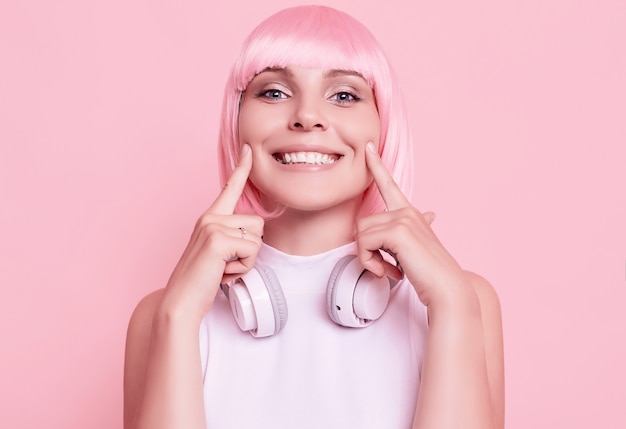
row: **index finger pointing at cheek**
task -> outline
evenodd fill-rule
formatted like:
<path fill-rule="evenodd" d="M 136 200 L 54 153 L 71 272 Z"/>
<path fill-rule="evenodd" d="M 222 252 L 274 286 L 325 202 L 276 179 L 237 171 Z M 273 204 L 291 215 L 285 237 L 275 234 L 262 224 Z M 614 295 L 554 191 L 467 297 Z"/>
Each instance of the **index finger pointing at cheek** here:
<path fill-rule="evenodd" d="M 237 165 L 228 179 L 222 190 L 208 211 L 214 214 L 227 215 L 233 214 L 235 208 L 240 198 L 248 178 L 252 165 L 252 157 L 250 148 L 246 143 L 242 148 L 239 161 Z"/>
<path fill-rule="evenodd" d="M 410 206 L 410 203 L 394 180 L 377 153 L 373 143 L 369 142 L 366 147 L 366 151 L 365 157 L 367 165 L 371 173 L 388 210 L 394 210 Z"/>

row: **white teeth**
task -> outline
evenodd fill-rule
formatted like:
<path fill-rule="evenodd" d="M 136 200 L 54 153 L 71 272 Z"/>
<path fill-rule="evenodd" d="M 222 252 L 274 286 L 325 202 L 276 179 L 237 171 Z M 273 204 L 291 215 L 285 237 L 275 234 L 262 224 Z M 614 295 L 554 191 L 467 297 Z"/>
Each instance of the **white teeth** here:
<path fill-rule="evenodd" d="M 293 152 L 291 153 L 275 154 L 275 159 L 279 162 L 283 164 L 292 164 L 299 163 L 321 165 L 332 164 L 338 159 L 338 155 L 332 155 L 315 152 Z"/>

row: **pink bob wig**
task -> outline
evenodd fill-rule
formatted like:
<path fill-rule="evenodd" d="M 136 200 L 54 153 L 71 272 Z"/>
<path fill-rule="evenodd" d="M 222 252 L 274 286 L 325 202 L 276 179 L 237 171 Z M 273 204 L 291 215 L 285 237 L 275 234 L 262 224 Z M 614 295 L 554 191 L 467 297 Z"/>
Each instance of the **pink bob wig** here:
<path fill-rule="evenodd" d="M 238 116 L 240 100 L 250 81 L 259 73 L 268 68 L 296 66 L 312 68 L 348 70 L 359 73 L 371 86 L 375 96 L 381 127 L 379 153 L 385 165 L 407 197 L 411 199 L 412 183 L 411 167 L 412 147 L 404 103 L 396 78 L 380 45 L 365 26 L 349 15 L 326 6 L 302 6 L 283 10 L 269 17 L 256 27 L 244 42 L 240 55 L 236 60 L 226 85 L 223 104 L 218 147 L 220 166 L 220 178 L 223 186 L 237 164 L 240 151 L 238 132 Z M 249 180 L 236 209 L 237 213 L 255 213 L 267 219 L 278 216 L 282 211 L 283 207 L 276 207 L 269 210 L 262 205 L 258 190 Z M 359 216 L 365 216 L 386 209 L 374 182 L 364 192 Z"/>

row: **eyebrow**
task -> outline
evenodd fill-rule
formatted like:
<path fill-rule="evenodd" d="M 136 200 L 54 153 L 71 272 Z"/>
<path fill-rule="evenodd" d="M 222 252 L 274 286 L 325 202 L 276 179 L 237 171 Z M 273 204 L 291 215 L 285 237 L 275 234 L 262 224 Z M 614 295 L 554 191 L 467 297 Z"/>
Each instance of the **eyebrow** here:
<path fill-rule="evenodd" d="M 324 78 L 328 79 L 333 78 L 340 76 L 354 76 L 366 80 L 362 74 L 355 71 L 340 69 L 332 69 L 324 72 Z M 288 77 L 294 77 L 293 72 L 287 67 L 269 67 L 262 70 L 259 74 L 266 72 L 273 72 L 285 75 Z"/>
<path fill-rule="evenodd" d="M 257 73 L 257 76 L 263 73 L 269 72 L 280 73 L 278 74 L 283 74 L 289 77 L 293 77 L 293 73 L 288 68 L 280 67 L 268 67 Z"/>
<path fill-rule="evenodd" d="M 364 79 L 364 78 L 362 74 L 355 71 L 338 69 L 334 69 L 328 71 L 324 73 L 324 77 L 327 78 L 333 78 L 339 76 L 353 76 L 358 77 Z"/>

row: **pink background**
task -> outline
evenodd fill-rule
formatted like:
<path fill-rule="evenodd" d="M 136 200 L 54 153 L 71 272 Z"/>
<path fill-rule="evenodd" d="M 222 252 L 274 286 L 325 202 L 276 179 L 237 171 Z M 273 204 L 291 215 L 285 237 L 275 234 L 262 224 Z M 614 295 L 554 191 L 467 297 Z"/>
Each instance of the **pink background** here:
<path fill-rule="evenodd" d="M 217 193 L 214 136 L 226 73 L 244 36 L 262 17 L 296 2 L 280 1 L 37 1 L 3 0 L 0 6 L 0 246 L 2 292 L 0 302 L 0 426 L 8 428 L 121 428 L 123 354 L 126 324 L 133 307 L 144 294 L 165 284 L 196 219 Z M 385 0 L 385 8 L 367 8 L 362 0 L 332 2 L 363 21 L 386 47 L 405 90 L 416 133 L 417 207 L 437 211 L 436 231 L 463 266 L 483 274 L 497 287 L 503 306 L 506 349 L 507 428 L 626 428 L 626 67 L 626 2 L 615 0 L 419 1 Z"/>

